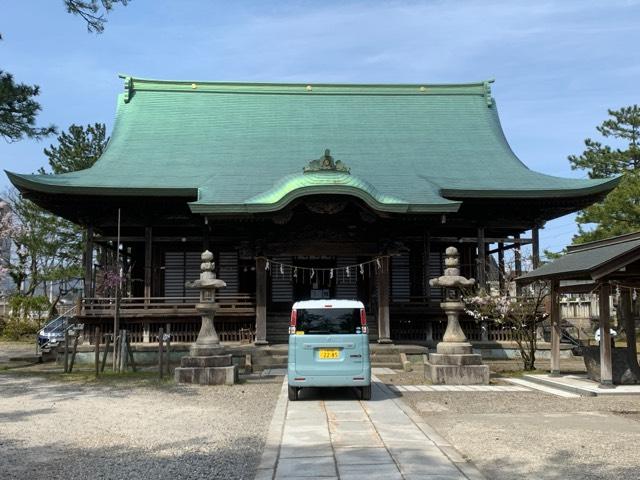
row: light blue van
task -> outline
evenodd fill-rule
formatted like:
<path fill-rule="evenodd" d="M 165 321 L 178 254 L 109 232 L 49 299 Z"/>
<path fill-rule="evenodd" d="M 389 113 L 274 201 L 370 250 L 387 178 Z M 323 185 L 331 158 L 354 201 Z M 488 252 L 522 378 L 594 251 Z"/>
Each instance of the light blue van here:
<path fill-rule="evenodd" d="M 361 399 L 368 401 L 371 397 L 371 373 L 368 330 L 364 305 L 360 301 L 348 300 L 310 300 L 297 302 L 292 307 L 289 331 L 288 366 L 288 396 L 291 401 L 297 400 L 300 389 L 307 387 L 355 387 L 359 389 Z"/>

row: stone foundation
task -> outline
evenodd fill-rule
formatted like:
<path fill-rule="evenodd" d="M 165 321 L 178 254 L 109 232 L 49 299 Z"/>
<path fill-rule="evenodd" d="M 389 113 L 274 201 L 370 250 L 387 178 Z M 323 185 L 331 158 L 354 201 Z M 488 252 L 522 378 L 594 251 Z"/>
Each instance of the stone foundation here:
<path fill-rule="evenodd" d="M 490 371 L 488 366 L 482 364 L 481 355 L 472 353 L 472 348 L 470 344 L 465 342 L 440 342 L 437 347 L 437 353 L 432 353 L 428 355 L 428 360 L 425 365 L 425 376 L 434 384 L 457 385 L 485 385 L 489 384 Z"/>
<path fill-rule="evenodd" d="M 175 369 L 174 375 L 176 383 L 191 383 L 205 385 L 232 385 L 236 383 L 238 378 L 237 367 L 232 364 L 232 356 L 229 354 L 225 355 L 199 356 L 186 356 L 181 359 L 181 366 Z"/>

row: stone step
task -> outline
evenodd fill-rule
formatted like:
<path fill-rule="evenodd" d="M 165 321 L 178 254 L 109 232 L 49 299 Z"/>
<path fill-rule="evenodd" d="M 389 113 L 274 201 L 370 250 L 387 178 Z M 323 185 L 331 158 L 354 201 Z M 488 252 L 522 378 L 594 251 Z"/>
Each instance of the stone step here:
<path fill-rule="evenodd" d="M 373 363 L 372 361 L 371 366 L 373 368 L 388 368 L 397 370 L 401 370 L 403 369 L 402 364 L 398 363 L 386 362 Z"/>
<path fill-rule="evenodd" d="M 398 354 L 390 354 L 386 353 L 382 354 L 376 353 L 370 353 L 370 357 L 372 361 L 393 362 L 400 362 L 400 355 Z"/>
<path fill-rule="evenodd" d="M 238 376 L 237 368 L 234 366 L 227 366 L 223 367 L 179 367 L 174 370 L 174 374 L 176 383 L 188 383 L 206 385 L 232 385 L 237 382 Z"/>
<path fill-rule="evenodd" d="M 232 365 L 232 357 L 231 353 L 226 355 L 204 356 L 186 356 L 181 358 L 181 367 L 194 367 L 198 368 L 211 367 L 226 367 Z"/>

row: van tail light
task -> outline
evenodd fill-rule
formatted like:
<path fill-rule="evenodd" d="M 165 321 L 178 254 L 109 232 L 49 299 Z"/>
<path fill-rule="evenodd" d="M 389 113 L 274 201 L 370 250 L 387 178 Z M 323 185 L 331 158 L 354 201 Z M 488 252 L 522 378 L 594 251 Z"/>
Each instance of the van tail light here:
<path fill-rule="evenodd" d="M 360 321 L 362 329 L 362 333 L 368 333 L 368 331 L 366 313 L 365 309 L 360 309 Z"/>
<path fill-rule="evenodd" d="M 292 309 L 291 314 L 289 328 L 289 334 L 295 334 L 296 332 L 297 318 L 297 311 Z"/>

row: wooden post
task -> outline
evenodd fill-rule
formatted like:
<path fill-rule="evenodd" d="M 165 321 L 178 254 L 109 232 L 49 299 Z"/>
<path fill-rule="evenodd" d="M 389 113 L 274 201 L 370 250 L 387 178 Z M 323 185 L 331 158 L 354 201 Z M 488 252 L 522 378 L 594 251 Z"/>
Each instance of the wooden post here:
<path fill-rule="evenodd" d="M 130 336 L 127 336 L 126 344 L 128 355 L 129 360 L 131 364 L 133 372 L 136 372 L 137 370 L 135 361 L 132 349 L 131 348 L 130 340 Z"/>
<path fill-rule="evenodd" d="M 477 256 L 476 260 L 477 270 L 476 268 L 478 284 L 480 289 L 488 292 L 487 283 L 487 246 L 485 242 L 485 232 L 484 227 L 478 227 L 477 232 Z M 488 341 L 489 337 L 488 332 L 488 323 L 484 320 L 481 324 L 481 341 Z"/>
<path fill-rule="evenodd" d="M 150 303 L 150 298 L 152 295 L 152 275 L 153 271 L 152 264 L 152 227 L 145 227 L 145 242 L 144 246 L 145 250 L 144 255 L 144 303 L 146 304 Z"/>
<path fill-rule="evenodd" d="M 514 248 L 514 266 L 516 278 L 522 275 L 522 265 L 521 244 L 517 242 Z M 520 240 L 520 236 L 521 235 L 517 234 L 513 236 L 516 240 Z"/>
<path fill-rule="evenodd" d="M 498 245 L 498 255 L 499 277 L 499 286 L 501 294 L 505 294 L 506 280 L 506 273 L 504 251 L 504 242 L 500 242 Z"/>
<path fill-rule="evenodd" d="M 166 360 L 167 370 L 167 374 L 170 375 L 171 351 L 171 338 L 170 340 L 171 324 L 167 322 L 166 327 L 166 332 L 168 336 L 166 344 L 167 357 Z"/>
<path fill-rule="evenodd" d="M 515 277 L 518 278 L 522 275 L 522 259 L 521 244 L 516 242 L 514 250 L 514 261 Z M 516 295 L 520 295 L 522 288 L 519 284 L 516 284 Z M 521 235 L 517 234 L 513 236 L 516 240 L 520 240 L 520 236 Z"/>
<path fill-rule="evenodd" d="M 68 325 L 65 324 L 64 343 L 64 373 L 68 373 L 68 369 L 69 363 L 68 365 L 69 357 L 68 351 L 69 349 L 69 342 Z"/>
<path fill-rule="evenodd" d="M 205 251 L 209 250 L 210 240 L 210 231 L 208 217 L 205 216 L 204 221 L 203 229 L 202 242 L 203 251 Z"/>
<path fill-rule="evenodd" d="M 267 294 L 267 279 L 265 267 L 266 267 L 266 259 L 257 256 L 256 261 L 256 338 L 255 345 L 264 345 L 268 344 L 266 337 L 266 318 L 267 314 L 266 310 Z"/>
<path fill-rule="evenodd" d="M 551 330 L 551 365 L 550 372 L 551 376 L 558 376 L 560 373 L 560 307 L 559 282 L 560 281 L 555 279 L 551 281 L 550 304 L 551 312 L 550 311 Z"/>
<path fill-rule="evenodd" d="M 430 232 L 425 232 L 423 239 L 424 246 L 423 261 L 423 292 L 427 306 L 430 304 L 431 296 L 431 289 L 429 283 L 430 278 L 429 277 L 430 251 L 431 246 L 430 243 Z"/>
<path fill-rule="evenodd" d="M 94 235 L 93 226 L 89 225 L 86 230 L 86 239 L 84 253 L 84 288 L 83 295 L 85 298 L 92 297 L 93 262 L 93 237 Z"/>
<path fill-rule="evenodd" d="M 476 271 L 478 285 L 480 289 L 486 290 L 486 260 L 485 237 L 485 231 L 483 227 L 478 227 L 477 232 L 477 256 L 476 260 L 477 272 Z"/>
<path fill-rule="evenodd" d="M 164 331 L 162 327 L 161 329 L 160 327 L 158 336 L 159 350 L 159 378 L 162 379 L 163 377 L 163 369 L 164 371 L 163 362 L 163 343 Z"/>
<path fill-rule="evenodd" d="M 117 220 L 117 232 L 116 255 L 116 270 L 118 277 L 118 282 L 116 283 L 115 294 L 114 317 L 114 324 L 113 328 L 114 340 L 114 345 L 112 362 L 114 373 L 117 369 L 117 335 L 119 330 L 120 316 L 120 290 L 122 286 L 121 284 L 120 271 L 120 262 L 121 218 L 121 209 L 118 207 Z"/>
<path fill-rule="evenodd" d="M 142 325 L 143 331 L 143 343 L 150 343 L 150 324 L 148 321 L 144 321 Z"/>
<path fill-rule="evenodd" d="M 626 341 L 627 345 L 626 349 L 627 355 L 627 361 L 636 378 L 640 380 L 640 366 L 638 362 L 637 351 L 635 317 L 634 319 L 632 304 L 632 293 L 630 289 L 622 287 L 620 294 L 620 310 L 622 318 L 620 323 L 624 328 L 626 335 Z"/>
<path fill-rule="evenodd" d="M 79 338 L 79 334 L 77 331 L 74 337 L 73 349 L 70 362 L 68 373 L 72 372 L 75 360 Z"/>
<path fill-rule="evenodd" d="M 612 355 L 611 346 L 610 323 L 610 311 L 609 307 L 610 287 L 608 283 L 604 282 L 600 284 L 599 297 L 599 315 L 600 337 L 600 351 L 601 375 L 600 388 L 613 388 L 612 373 Z"/>
<path fill-rule="evenodd" d="M 106 337 L 105 346 L 105 350 L 104 350 L 102 362 L 101 367 L 101 372 L 104 372 L 105 367 L 110 344 L 111 344 L 111 335 L 107 333 Z"/>
<path fill-rule="evenodd" d="M 532 263 L 533 269 L 539 268 L 540 262 L 540 253 L 539 248 L 540 250 L 539 239 L 539 227 L 535 225 L 532 229 Z"/>
<path fill-rule="evenodd" d="M 114 372 L 118 370 L 119 351 L 117 347 L 119 344 L 119 340 L 120 312 L 120 298 L 119 287 L 116 287 L 116 295 L 114 309 L 114 345 L 112 363 L 113 361 L 113 370 Z"/>
<path fill-rule="evenodd" d="M 378 343 L 391 343 L 390 334 L 389 302 L 390 298 L 390 261 L 388 256 L 385 256 L 380 259 L 381 263 L 381 268 L 377 271 L 378 283 Z"/>
<path fill-rule="evenodd" d="M 126 372 L 127 368 L 127 363 L 128 359 L 127 352 L 127 330 L 121 330 L 119 347 L 119 371 L 122 373 Z"/>
<path fill-rule="evenodd" d="M 96 378 L 99 374 L 100 362 L 100 344 L 101 336 L 100 327 L 96 327 L 94 334 L 94 343 L 95 347 L 94 350 L 94 356 L 95 372 Z"/>

